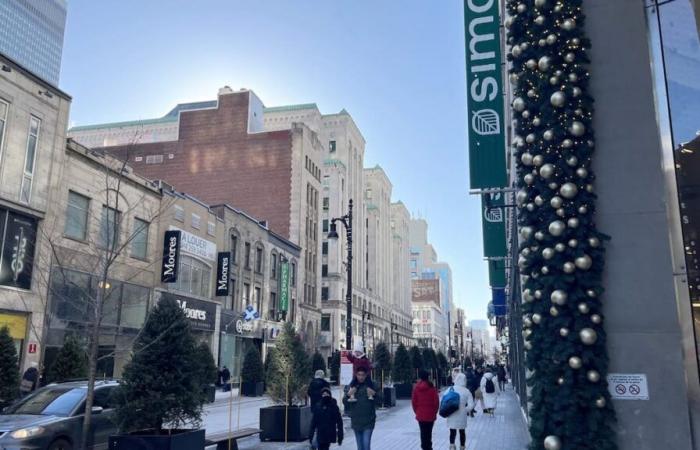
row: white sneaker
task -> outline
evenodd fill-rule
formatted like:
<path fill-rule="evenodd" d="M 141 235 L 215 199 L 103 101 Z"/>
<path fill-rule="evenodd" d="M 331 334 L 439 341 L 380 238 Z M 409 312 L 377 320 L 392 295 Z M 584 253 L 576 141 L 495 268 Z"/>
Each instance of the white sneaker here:
<path fill-rule="evenodd" d="M 456 450 L 456 445 L 454 444 L 450 444 L 449 450 Z"/>

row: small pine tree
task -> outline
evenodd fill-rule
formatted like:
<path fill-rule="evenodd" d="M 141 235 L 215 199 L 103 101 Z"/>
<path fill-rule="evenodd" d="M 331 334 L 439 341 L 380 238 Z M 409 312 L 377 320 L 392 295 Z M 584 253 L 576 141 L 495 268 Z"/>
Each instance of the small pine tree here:
<path fill-rule="evenodd" d="M 322 370 L 326 373 L 326 363 L 324 357 L 317 351 L 313 354 L 312 361 L 312 372 L 315 372 L 314 373 L 318 370 Z"/>
<path fill-rule="evenodd" d="M 241 370 L 241 381 L 244 383 L 255 383 L 262 382 L 264 378 L 264 369 L 260 353 L 256 346 L 251 346 L 245 354 Z"/>
<path fill-rule="evenodd" d="M 200 376 L 204 387 L 215 383 L 218 377 L 218 370 L 212 354 L 211 349 L 205 341 L 199 344 L 196 350 L 201 374 Z"/>
<path fill-rule="evenodd" d="M 418 347 L 414 345 L 410 348 L 409 355 L 410 353 L 412 367 L 414 371 L 419 370 L 424 368 L 424 363 L 421 351 Z"/>
<path fill-rule="evenodd" d="M 337 383 L 339 382 L 340 370 L 341 361 L 340 352 L 336 350 L 331 356 L 330 365 L 331 378 Z"/>
<path fill-rule="evenodd" d="M 268 347 L 264 363 L 264 375 L 266 381 L 267 379 L 270 368 L 270 365 L 273 358 L 274 347 Z"/>
<path fill-rule="evenodd" d="M 412 361 L 408 351 L 404 345 L 400 343 L 395 353 L 392 374 L 392 378 L 395 383 L 404 383 L 409 384 L 413 382 L 414 378 L 414 371 L 412 367 Z"/>
<path fill-rule="evenodd" d="M 384 342 L 379 342 L 375 348 L 374 363 L 375 372 L 379 378 L 383 375 L 383 376 L 388 377 L 391 375 L 392 357 L 387 346 Z"/>
<path fill-rule="evenodd" d="M 0 407 L 3 407 L 11 403 L 17 396 L 18 392 L 19 378 L 18 359 L 16 349 L 12 337 L 10 336 L 8 327 L 6 326 L 0 328 Z"/>
<path fill-rule="evenodd" d="M 309 357 L 304 349 L 304 345 L 291 323 L 287 322 L 277 340 L 275 350 L 272 354 L 267 373 L 267 391 L 272 401 L 278 404 L 301 405 L 306 401 L 307 389 L 311 376 L 311 363 Z"/>
<path fill-rule="evenodd" d="M 162 433 L 164 424 L 176 429 L 188 423 L 197 428 L 201 422 L 202 407 L 207 398 L 201 387 L 203 383 L 201 366 L 198 361 L 197 348 L 186 316 L 174 299 L 163 298 L 150 313 L 142 331 L 135 343 L 133 359 L 126 365 L 117 398 L 120 403 L 116 412 L 118 423 L 123 431 L 150 430 Z"/>
<path fill-rule="evenodd" d="M 75 336 L 69 335 L 65 340 L 63 345 L 59 351 L 53 364 L 50 368 L 47 379 L 51 382 L 59 382 L 74 379 L 87 378 L 87 356 L 84 348 Z"/>
<path fill-rule="evenodd" d="M 445 355 L 441 350 L 437 354 L 437 369 L 444 373 L 449 367 L 449 363 Z"/>
<path fill-rule="evenodd" d="M 423 368 L 428 371 L 431 372 L 437 369 L 437 360 L 435 352 L 432 348 L 425 348 L 422 353 L 423 363 Z"/>

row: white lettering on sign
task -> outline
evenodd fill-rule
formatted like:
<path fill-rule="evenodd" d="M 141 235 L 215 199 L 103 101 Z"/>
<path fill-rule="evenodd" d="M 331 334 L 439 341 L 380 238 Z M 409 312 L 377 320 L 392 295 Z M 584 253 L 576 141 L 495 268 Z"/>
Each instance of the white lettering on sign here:
<path fill-rule="evenodd" d="M 207 319 L 206 311 L 193 308 L 187 308 L 187 301 L 181 300 L 177 300 L 179 306 L 184 311 L 187 318 L 195 320 L 206 321 Z"/>
<path fill-rule="evenodd" d="M 17 282 L 20 275 L 24 268 L 24 263 L 26 255 L 27 239 L 24 234 L 24 229 L 20 227 L 19 235 L 14 236 L 16 244 L 13 246 L 12 251 L 11 269 L 13 272 L 13 281 Z"/>
<path fill-rule="evenodd" d="M 253 323 L 251 322 L 244 322 L 243 320 L 239 319 L 236 323 L 236 329 L 238 333 L 248 332 L 252 332 L 253 330 Z"/>
<path fill-rule="evenodd" d="M 610 373 L 607 378 L 609 391 L 612 398 L 618 400 L 649 400 L 649 395 L 646 374 L 632 374 Z"/>
<path fill-rule="evenodd" d="M 181 230 L 181 251 L 182 251 L 191 255 L 214 261 L 216 260 L 216 245 L 215 243 L 182 230 L 176 227 L 170 226 L 170 230 Z"/>
<path fill-rule="evenodd" d="M 218 289 L 221 291 L 226 291 L 228 286 L 228 280 L 229 260 L 228 256 L 221 259 L 221 276 L 218 282 Z"/>
<path fill-rule="evenodd" d="M 165 269 L 163 273 L 165 276 L 169 275 L 173 275 L 175 268 L 175 263 L 177 248 L 177 236 L 173 236 L 169 238 L 168 249 L 168 259 L 166 264 L 164 265 Z"/>

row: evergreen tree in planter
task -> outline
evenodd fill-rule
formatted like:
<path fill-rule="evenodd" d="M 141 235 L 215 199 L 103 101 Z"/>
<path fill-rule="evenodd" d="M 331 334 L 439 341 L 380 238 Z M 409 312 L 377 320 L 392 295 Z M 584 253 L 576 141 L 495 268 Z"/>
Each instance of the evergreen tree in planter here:
<path fill-rule="evenodd" d="M 75 379 L 82 379 L 87 377 L 87 356 L 84 348 L 75 336 L 69 335 L 60 349 L 52 366 L 50 367 L 48 375 L 48 381 L 53 382 L 60 382 Z"/>
<path fill-rule="evenodd" d="M 374 372 L 376 377 L 381 381 L 382 378 L 387 378 L 391 376 L 392 358 L 388 346 L 383 342 L 379 342 L 375 348 L 374 361 Z"/>
<path fill-rule="evenodd" d="M 317 351 L 313 354 L 312 361 L 312 373 L 314 373 L 318 370 L 322 370 L 326 373 L 326 365 L 325 360 L 321 354 Z"/>
<path fill-rule="evenodd" d="M 330 362 L 330 373 L 332 382 L 337 385 L 339 382 L 340 369 L 341 361 L 340 352 L 336 350 L 332 354 Z"/>
<path fill-rule="evenodd" d="M 411 398 L 412 383 L 414 379 L 414 371 L 411 357 L 408 351 L 404 345 L 400 344 L 396 351 L 394 358 L 392 376 L 397 398 Z"/>
<path fill-rule="evenodd" d="M 200 374 L 202 381 L 202 388 L 208 402 L 213 402 L 215 399 L 215 385 L 218 375 L 218 370 L 213 357 L 210 347 L 206 342 L 201 342 L 197 348 L 197 355 L 199 363 Z"/>
<path fill-rule="evenodd" d="M 203 372 L 195 341 L 191 333 L 189 324 L 183 311 L 174 299 L 163 298 L 150 313 L 142 331 L 134 344 L 132 360 L 126 365 L 117 398 L 120 403 L 116 411 L 117 422 L 121 430 L 133 434 L 110 437 L 110 449 L 123 449 L 138 448 L 144 440 L 148 441 L 149 448 L 190 449 L 204 449 L 204 430 L 176 430 L 185 425 L 193 425 L 196 429 L 201 423 L 202 408 L 206 398 L 202 385 L 208 381 L 203 378 Z"/>
<path fill-rule="evenodd" d="M 287 322 L 277 340 L 275 348 L 270 359 L 267 374 L 267 391 L 272 401 L 279 406 L 260 408 L 260 416 L 261 440 L 268 440 L 281 441 L 286 439 L 292 441 L 299 441 L 307 439 L 311 418 L 311 412 L 309 406 L 303 406 L 306 402 L 307 390 L 311 377 L 311 361 L 304 349 L 304 345 L 291 323 Z M 285 426 L 285 416 L 287 421 Z"/>
<path fill-rule="evenodd" d="M 242 391 L 242 395 L 254 397 L 263 395 L 264 387 L 264 376 L 262 360 L 260 353 L 256 346 L 251 346 L 245 355 L 241 371 L 241 379 L 242 383 L 241 387 Z"/>
<path fill-rule="evenodd" d="M 414 345 L 410 349 L 409 351 L 411 359 L 412 366 L 414 374 L 414 379 L 417 378 L 417 373 L 419 370 L 424 368 L 424 363 L 422 353 L 418 347 Z"/>
<path fill-rule="evenodd" d="M 443 386 L 447 384 L 447 373 L 450 365 L 445 355 L 441 350 L 437 354 L 437 368 L 440 382 Z"/>
<path fill-rule="evenodd" d="M 19 379 L 18 358 L 13 340 L 9 333 L 9 328 L 5 326 L 0 329 L 0 408 L 8 405 L 16 398 L 18 393 Z"/>

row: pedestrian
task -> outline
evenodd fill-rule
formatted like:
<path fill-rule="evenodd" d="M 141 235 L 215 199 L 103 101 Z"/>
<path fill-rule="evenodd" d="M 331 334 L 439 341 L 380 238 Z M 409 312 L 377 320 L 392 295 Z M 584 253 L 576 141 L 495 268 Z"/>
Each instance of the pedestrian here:
<path fill-rule="evenodd" d="M 330 385 L 328 381 L 325 380 L 325 372 L 322 370 L 318 370 L 315 372 L 314 379 L 310 382 L 307 393 L 310 400 L 310 405 L 313 409 L 320 402 L 322 395 L 322 390 L 326 388 L 330 389 Z"/>
<path fill-rule="evenodd" d="M 429 373 L 422 369 L 419 373 L 419 381 L 413 390 L 412 397 L 412 405 L 414 413 L 420 429 L 421 450 L 432 450 L 432 432 L 439 408 L 439 399 L 438 392 L 434 385 L 429 381 Z"/>
<path fill-rule="evenodd" d="M 31 362 L 29 367 L 24 373 L 21 380 L 20 385 L 20 393 L 22 397 L 23 397 L 34 391 L 36 388 L 39 377 L 38 364 L 37 362 Z"/>
<path fill-rule="evenodd" d="M 336 400 L 332 396 L 330 387 L 323 387 L 320 392 L 320 399 L 313 412 L 309 438 L 312 446 L 320 450 L 328 450 L 331 444 L 337 442 L 338 446 L 342 445 L 344 435 L 344 431 L 342 417 Z"/>
<path fill-rule="evenodd" d="M 500 391 L 504 391 L 507 380 L 507 376 L 506 371 L 504 365 L 500 364 L 499 363 L 497 370 L 497 377 Z"/>
<path fill-rule="evenodd" d="M 229 382 L 231 375 L 229 370 L 224 364 L 222 371 L 222 375 L 223 389 L 226 393 L 227 392 L 231 390 L 231 386 Z"/>
<path fill-rule="evenodd" d="M 367 386 L 367 370 L 362 367 L 358 367 L 355 377 L 357 382 L 355 386 L 350 388 L 343 398 L 345 409 L 351 420 L 351 426 L 355 435 L 357 446 L 357 450 L 371 450 L 371 438 L 374 430 L 376 419 L 376 408 L 375 401 L 369 398 L 372 389 Z M 349 400 L 352 398 L 356 399 L 353 401 Z"/>
<path fill-rule="evenodd" d="M 450 450 L 456 450 L 455 444 L 457 432 L 459 431 L 460 441 L 460 446 L 461 450 L 466 450 L 466 431 L 468 416 L 470 416 L 475 406 L 474 399 L 469 389 L 467 389 L 467 378 L 465 374 L 461 373 L 456 376 L 454 385 L 452 388 L 460 397 L 459 409 L 446 418 L 446 423 L 450 433 L 449 437 L 450 443 Z"/>
<path fill-rule="evenodd" d="M 376 392 L 376 388 L 371 378 L 372 367 L 372 363 L 363 351 L 363 343 L 360 341 L 355 344 L 354 352 L 349 352 L 347 355 L 348 360 L 353 364 L 353 378 L 349 386 L 353 388 L 357 386 L 357 381 L 355 375 L 359 368 L 363 368 L 367 375 L 365 383 L 369 389 L 370 396 L 370 400 L 373 400 Z M 349 400 L 351 402 L 355 401 L 354 397 L 351 396 Z"/>
<path fill-rule="evenodd" d="M 489 369 L 484 375 L 481 381 L 479 392 L 480 390 L 482 395 L 483 411 L 484 413 L 494 415 L 497 402 L 498 391 L 497 378 Z"/>

